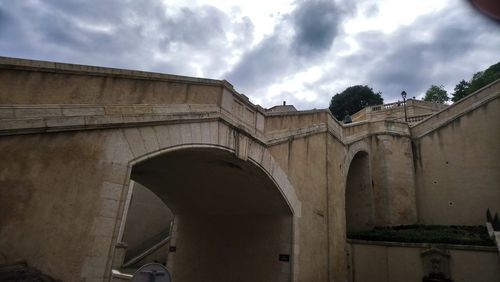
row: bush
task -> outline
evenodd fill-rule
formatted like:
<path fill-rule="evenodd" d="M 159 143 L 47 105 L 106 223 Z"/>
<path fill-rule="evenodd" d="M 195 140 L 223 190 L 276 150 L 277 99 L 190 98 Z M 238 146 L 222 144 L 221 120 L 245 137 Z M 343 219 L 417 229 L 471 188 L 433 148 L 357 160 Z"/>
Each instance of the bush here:
<path fill-rule="evenodd" d="M 481 226 L 452 226 L 430 225 L 402 225 L 404 226 L 386 227 L 377 227 L 370 231 L 348 232 L 347 237 L 351 239 L 355 239 L 377 241 L 404 242 L 407 243 L 432 243 L 453 244 L 468 245 L 491 246 L 495 245 L 489 236 L 485 227 Z"/>

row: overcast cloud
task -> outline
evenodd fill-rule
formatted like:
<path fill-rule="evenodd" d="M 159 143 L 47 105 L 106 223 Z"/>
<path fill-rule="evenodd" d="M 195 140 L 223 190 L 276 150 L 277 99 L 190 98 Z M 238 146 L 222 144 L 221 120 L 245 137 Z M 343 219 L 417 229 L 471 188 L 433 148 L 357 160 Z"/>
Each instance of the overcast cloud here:
<path fill-rule="evenodd" d="M 220 79 L 226 79 L 255 103 L 270 107 L 285 100 L 301 109 L 328 107 L 331 96 L 352 85 L 366 84 L 381 92 L 386 102 L 397 100 L 403 89 L 411 96 L 421 96 L 431 84 L 444 85 L 450 92 L 459 80 L 470 78 L 472 74 L 500 61 L 500 25 L 483 17 L 460 0 L 407 1 L 402 5 L 393 0 L 376 1 L 280 0 L 259 8 L 256 1 L 224 1 L 212 0 L 180 1 L 56 0 L 0 1 L 0 56 L 5 56 L 132 69 Z"/>

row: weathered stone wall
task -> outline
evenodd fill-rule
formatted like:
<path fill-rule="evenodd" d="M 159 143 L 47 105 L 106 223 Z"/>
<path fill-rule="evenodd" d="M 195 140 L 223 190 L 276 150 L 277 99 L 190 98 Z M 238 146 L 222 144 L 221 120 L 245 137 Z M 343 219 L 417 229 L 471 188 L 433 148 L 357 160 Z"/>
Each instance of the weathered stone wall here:
<path fill-rule="evenodd" d="M 128 188 L 130 165 L 134 160 L 162 149 L 181 145 L 208 144 L 224 147 L 248 156 L 257 162 L 283 190 L 281 191 L 298 219 L 301 215 L 301 206 L 290 183 L 286 181 L 286 176 L 268 152 L 257 143 L 252 145 L 238 139 L 236 132 L 223 123 L 204 123 L 132 128 L 38 134 L 0 137 L 0 152 L 8 166 L 2 166 L 0 172 L 2 184 L 2 216 L 0 250 L 7 260 L 28 259 L 29 263 L 55 277 L 67 281 L 90 281 L 106 279 L 110 274 L 115 245 L 121 231 L 120 224 Z M 318 258 L 311 253 L 307 262 L 299 262 L 294 250 L 290 253 L 292 262 L 298 271 L 295 275 L 313 276 L 326 255 Z M 291 246 L 296 246 L 297 255 L 300 249 L 326 250 L 320 241 L 297 238 Z M 301 234 L 304 227 L 296 224 L 308 224 L 293 218 L 293 234 Z M 326 229 L 322 221 L 321 231 L 309 233 L 324 239 Z M 314 222 L 308 231 L 319 227 Z M 249 147 L 237 149 L 236 144 Z M 326 279 L 326 269 L 322 275 Z"/>
<path fill-rule="evenodd" d="M 422 133 L 414 139 L 413 144 L 415 159 L 419 221 L 423 224 L 468 225 L 483 225 L 485 221 L 485 214 L 487 207 L 494 211 L 500 211 L 500 155 L 500 99 L 496 98 L 466 112 L 461 112 L 459 116 L 448 118 L 446 112 L 442 113 L 441 119 L 450 120 L 437 128 L 430 128 L 424 132 L 426 124 L 415 127 L 415 134 Z"/>
<path fill-rule="evenodd" d="M 180 216 L 176 217 L 175 245 L 177 249 L 175 253 L 171 253 L 167 265 L 172 274 L 172 281 L 208 281 L 212 282 L 223 281 L 291 281 L 291 262 L 279 261 L 279 254 L 291 254 L 292 216 L 253 216 L 249 215 L 241 216 L 230 215 L 226 216 Z"/>
<path fill-rule="evenodd" d="M 66 281 L 100 281 L 108 279 L 115 254 L 114 248 L 124 235 L 123 213 L 126 209 L 132 168 L 143 160 L 184 148 L 214 148 L 230 153 L 232 157 L 252 164 L 267 176 L 291 211 L 291 257 L 289 277 L 294 281 L 345 281 L 347 276 L 345 199 L 347 178 L 352 160 L 360 151 L 368 155 L 370 176 L 362 175 L 374 193 L 374 225 L 396 225 L 417 223 L 417 214 L 421 223 L 461 224 L 480 224 L 486 207 L 499 211 L 500 195 L 498 191 L 500 148 L 497 141 L 500 137 L 499 98 L 484 104 L 484 96 L 468 104 L 481 106 L 473 111 L 459 102 L 454 111 L 463 111 L 457 119 L 449 120 L 445 111 L 410 129 L 406 123 L 385 121 L 365 122 L 342 126 L 325 110 L 269 114 L 232 89 L 227 82 L 148 73 L 41 62 L 29 62 L 0 58 L 0 152 L 2 159 L 0 169 L 0 254 L 10 261 L 25 258 L 31 264 L 56 278 Z M 241 222 L 232 222 L 234 232 L 241 230 Z M 189 250 L 189 244 L 179 239 L 180 248 Z M 216 239 L 217 229 L 209 235 Z M 248 225 L 254 225 L 254 219 L 248 219 Z M 261 228 L 272 228 L 273 222 Z"/>
<path fill-rule="evenodd" d="M 328 266 L 329 256 L 328 252 L 327 207 L 327 175 L 325 166 L 327 153 L 327 148 L 325 140 L 326 134 L 317 134 L 309 137 L 294 139 L 284 143 L 270 147 L 270 152 L 289 177 L 292 184 L 296 188 L 298 196 L 302 204 L 302 214 L 301 218 L 297 219 L 296 226 L 295 235 L 298 241 L 298 248 L 295 252 L 299 252 L 298 261 L 295 262 L 297 274 L 296 281 L 326 281 L 328 278 Z"/>
<path fill-rule="evenodd" d="M 105 68 L 59 64 L 50 62 L 28 61 L 6 58 L 1 58 L 0 79 L 0 104 L 137 104 L 220 104 L 223 86 L 231 86 L 221 81 L 142 72 Z"/>
<path fill-rule="evenodd" d="M 412 150 L 408 126 L 404 123 L 396 122 L 379 121 L 377 122 L 364 122 L 346 126 L 343 131 L 344 139 L 348 144 L 348 157 L 345 163 L 349 165 L 357 152 L 367 152 L 370 160 L 371 179 L 369 180 L 372 190 L 374 219 L 372 223 L 376 226 L 390 226 L 416 223 L 417 217 L 415 198 L 414 168 Z"/>
<path fill-rule="evenodd" d="M 373 178 L 372 185 L 375 205 L 375 226 L 391 226 L 417 223 L 414 175 L 413 158 L 410 138 L 406 136 L 380 134 L 371 137 L 372 164 L 371 169 Z"/>
<path fill-rule="evenodd" d="M 359 243 L 349 243 L 350 255 L 350 282 L 398 282 L 402 281 L 413 282 L 421 282 L 425 274 L 421 252 L 432 247 L 428 244 L 415 244 L 393 243 L 384 244 L 383 242 Z M 454 282 L 468 282 L 472 281 L 483 282 L 497 282 L 500 276 L 500 265 L 498 261 L 498 254 L 494 247 L 454 246 L 447 246 L 450 257 L 450 275 Z"/>
<path fill-rule="evenodd" d="M 9 261 L 24 260 L 55 278 L 65 281 L 77 281 L 83 268 L 94 268 L 88 263 L 97 263 L 104 265 L 94 271 L 104 270 L 111 245 L 111 236 L 105 236 L 102 231 L 109 228 L 113 231 L 121 190 L 114 185 L 113 181 L 123 181 L 122 176 L 113 174 L 114 168 L 110 160 L 106 163 L 106 145 L 107 135 L 100 131 L 73 132 L 9 136 L 0 136 L 0 154 L 2 158 L 0 168 L 0 252 Z M 98 261 L 87 261 L 86 256 L 105 258 Z M 104 177 L 108 179 L 108 185 L 102 187 Z M 102 221 L 94 221 L 95 217 L 102 218 Z"/>

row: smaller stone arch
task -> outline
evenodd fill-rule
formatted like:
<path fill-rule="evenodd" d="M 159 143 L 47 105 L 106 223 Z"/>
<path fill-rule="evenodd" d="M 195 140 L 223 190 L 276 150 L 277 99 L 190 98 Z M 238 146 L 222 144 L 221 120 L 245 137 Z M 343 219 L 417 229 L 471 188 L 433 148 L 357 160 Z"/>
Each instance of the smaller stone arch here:
<path fill-rule="evenodd" d="M 348 168 L 354 157 L 358 152 L 365 152 L 369 154 L 370 156 L 371 152 L 370 147 L 367 141 L 363 140 L 361 140 L 354 143 L 348 145 L 348 148 L 345 160 L 346 166 Z M 346 172 L 347 173 L 347 169 Z M 346 175 L 347 178 L 347 174 Z"/>
<path fill-rule="evenodd" d="M 370 159 L 368 147 L 365 142 L 357 142 L 356 145 L 350 148 L 347 158 L 349 160 L 347 169 L 345 185 L 345 203 L 346 225 L 346 232 L 350 232 L 373 229 L 374 225 L 374 219 L 375 215 L 374 210 L 374 198 L 372 186 L 372 181 Z"/>

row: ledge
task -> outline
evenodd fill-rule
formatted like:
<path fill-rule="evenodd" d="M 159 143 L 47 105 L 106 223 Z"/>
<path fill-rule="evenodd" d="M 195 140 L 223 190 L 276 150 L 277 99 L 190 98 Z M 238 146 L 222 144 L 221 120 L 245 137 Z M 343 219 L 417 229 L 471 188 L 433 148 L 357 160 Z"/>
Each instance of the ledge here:
<path fill-rule="evenodd" d="M 81 74 L 97 76 L 103 76 L 124 77 L 138 79 L 157 80 L 174 81 L 194 83 L 199 84 L 218 85 L 233 89 L 233 85 L 225 80 L 219 80 L 193 77 L 167 74 L 151 72 L 132 70 L 105 67 L 85 65 L 64 63 L 45 61 L 16 58 L 4 57 L 0 56 L 0 69 L 31 70 L 46 72 L 55 72 Z"/>
<path fill-rule="evenodd" d="M 148 126 L 175 123 L 192 122 L 194 121 L 207 122 L 220 119 L 220 112 L 214 111 L 208 112 L 197 112 L 181 113 L 181 112 L 165 114 L 137 114 L 123 115 L 119 114 L 91 116 L 58 116 L 38 118 L 8 119 L 0 120 L 0 136 L 29 134 L 51 132 L 56 132 L 82 130 L 88 130 L 131 127 L 136 126 Z"/>
<path fill-rule="evenodd" d="M 391 247 L 397 247 L 420 248 L 430 248 L 434 246 L 437 246 L 441 248 L 456 250 L 473 251 L 494 252 L 494 253 L 498 252 L 497 248 L 493 246 L 489 247 L 489 246 L 465 245 L 450 244 L 432 243 L 415 243 L 399 242 L 377 241 L 364 240 L 354 239 L 347 239 L 347 243 L 353 244 L 368 245 L 384 246 Z"/>

